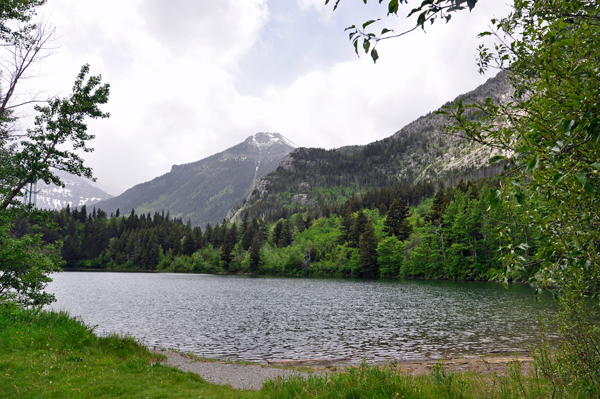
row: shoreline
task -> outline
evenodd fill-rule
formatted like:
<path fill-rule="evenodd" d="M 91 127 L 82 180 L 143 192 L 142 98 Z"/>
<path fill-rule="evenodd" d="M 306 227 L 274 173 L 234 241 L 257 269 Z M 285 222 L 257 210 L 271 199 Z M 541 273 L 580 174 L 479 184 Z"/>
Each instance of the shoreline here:
<path fill-rule="evenodd" d="M 211 383 L 222 385 L 230 385 L 236 389 L 246 389 L 259 390 L 268 379 L 288 378 L 294 376 L 306 378 L 311 375 L 341 372 L 359 365 L 349 364 L 342 359 L 308 359 L 269 361 L 266 364 L 226 360 L 199 358 L 192 354 L 182 353 L 167 349 L 147 348 L 149 352 L 164 356 L 166 360 L 157 361 L 164 365 L 177 368 L 183 371 L 195 373 Z M 531 356 L 527 354 L 501 352 L 482 356 L 469 356 L 454 358 L 450 356 L 442 359 L 432 359 L 416 361 L 395 361 L 377 364 L 368 364 L 369 367 L 390 367 L 399 373 L 414 376 L 430 374 L 436 365 L 441 364 L 448 372 L 463 373 L 472 372 L 482 374 L 489 374 L 494 373 L 502 375 L 506 374 L 510 365 L 518 362 L 526 374 L 530 372 L 533 360 Z"/>

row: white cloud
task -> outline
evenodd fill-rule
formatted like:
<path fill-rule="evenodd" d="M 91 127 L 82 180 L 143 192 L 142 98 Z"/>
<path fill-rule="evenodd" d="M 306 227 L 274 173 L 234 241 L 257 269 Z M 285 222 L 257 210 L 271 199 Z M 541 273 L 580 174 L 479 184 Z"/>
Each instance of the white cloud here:
<path fill-rule="evenodd" d="M 266 0 L 248 0 L 240 1 L 228 0 L 206 1 L 174 0 L 167 2 L 160 0 L 145 0 L 139 4 L 138 10 L 146 21 L 148 32 L 159 40 L 163 45 L 171 50 L 175 58 L 183 54 L 193 53 L 205 59 L 216 60 L 222 64 L 234 62 L 242 55 L 252 48 L 269 16 Z"/>
<path fill-rule="evenodd" d="M 318 13 L 321 22 L 329 22 L 333 14 L 333 4 L 325 5 L 323 0 L 297 0 L 297 4 L 301 10 L 306 11 L 304 10 L 312 9 Z"/>
<path fill-rule="evenodd" d="M 357 59 L 342 28 L 361 21 L 364 15 L 380 9 L 371 4 L 366 8 L 347 1 L 335 13 L 320 0 L 299 0 L 291 5 L 287 0 L 204 1 L 114 0 L 54 0 L 44 7 L 44 13 L 58 26 L 60 49 L 40 66 L 48 75 L 34 83 L 51 91 L 67 94 L 81 65 L 90 62 L 94 74 L 101 73 L 106 81 L 111 83 L 111 98 L 106 108 L 112 115 L 110 119 L 90 122 L 90 131 L 98 135 L 93 144 L 97 151 L 86 157 L 100 179 L 126 188 L 170 171 L 170 165 L 196 161 L 233 146 L 257 131 L 281 132 L 298 145 L 330 148 L 353 144 L 364 144 L 390 135 L 412 120 L 484 81 L 476 72 L 474 60 L 477 32 L 482 30 L 490 10 L 478 5 L 473 14 L 456 15 L 448 25 L 437 23 L 424 34 L 420 32 L 379 44 L 380 59 L 375 66 L 367 55 Z M 393 18 L 384 22 L 400 29 L 408 23 L 404 18 Z M 255 82 L 254 89 L 241 92 L 240 83 Z"/>

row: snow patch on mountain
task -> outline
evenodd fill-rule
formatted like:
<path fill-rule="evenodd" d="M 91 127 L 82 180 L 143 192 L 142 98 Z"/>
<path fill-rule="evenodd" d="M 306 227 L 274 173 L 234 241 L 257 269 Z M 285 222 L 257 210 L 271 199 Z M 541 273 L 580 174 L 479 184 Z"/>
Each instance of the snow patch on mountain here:
<path fill-rule="evenodd" d="M 278 133 L 271 133 L 267 132 L 265 133 L 257 133 L 254 135 L 249 137 L 246 141 L 251 145 L 258 148 L 261 151 L 265 149 L 270 148 L 278 144 L 294 148 L 298 147 L 296 145 L 282 135 Z"/>
<path fill-rule="evenodd" d="M 52 184 L 48 185 L 41 181 L 36 184 L 33 188 L 33 194 L 32 201 L 38 209 L 60 210 L 68 205 L 72 207 L 79 207 L 85 205 L 90 205 L 106 199 L 112 198 L 112 196 L 101 189 L 99 185 L 94 182 L 87 179 L 60 171 L 54 171 L 61 179 L 66 187 L 60 187 Z"/>

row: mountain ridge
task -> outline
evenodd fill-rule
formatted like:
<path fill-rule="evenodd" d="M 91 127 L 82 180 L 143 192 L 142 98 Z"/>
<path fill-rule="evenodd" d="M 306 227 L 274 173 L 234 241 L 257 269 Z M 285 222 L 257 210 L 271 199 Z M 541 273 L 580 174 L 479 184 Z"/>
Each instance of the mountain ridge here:
<path fill-rule="evenodd" d="M 331 150 L 300 147 L 289 153 L 280 163 L 276 171 L 260 179 L 244 203 L 233 208 L 227 215 L 236 220 L 247 209 L 252 216 L 285 217 L 286 213 L 307 210 L 311 207 L 343 201 L 353 193 L 397 185 L 403 183 L 417 183 L 421 181 L 442 181 L 453 186 L 462 178 L 490 177 L 503 171 L 503 164 L 489 165 L 489 160 L 497 152 L 465 139 L 445 134 L 445 128 L 451 120 L 446 116 L 431 112 L 408 124 L 389 137 L 364 145 L 346 146 Z M 466 103 L 482 102 L 489 97 L 496 103 L 506 103 L 510 100 L 514 91 L 508 81 L 506 73 L 502 71 L 478 87 L 443 105 L 453 105 L 461 99 Z"/>
<path fill-rule="evenodd" d="M 64 183 L 66 187 L 61 187 L 51 184 L 46 184 L 42 181 L 37 183 L 37 187 L 34 188 L 35 198 L 35 204 L 38 209 L 57 210 L 64 208 L 68 205 L 71 207 L 79 207 L 85 205 L 91 205 L 103 200 L 109 199 L 113 196 L 108 193 L 98 184 L 85 178 L 69 174 L 66 172 L 58 170 L 53 171 Z"/>
<path fill-rule="evenodd" d="M 231 207 L 242 201 L 248 194 L 259 178 L 275 170 L 281 159 L 295 148 L 292 142 L 279 133 L 261 133 L 250 136 L 240 143 L 221 152 L 194 162 L 172 166 L 170 171 L 149 181 L 134 186 L 120 195 L 109 200 L 100 202 L 97 206 L 110 213 L 117 210 L 129 212 L 132 208 L 139 214 L 164 210 L 170 212 L 170 216 L 190 220 L 193 225 L 202 225 L 221 221 Z"/>

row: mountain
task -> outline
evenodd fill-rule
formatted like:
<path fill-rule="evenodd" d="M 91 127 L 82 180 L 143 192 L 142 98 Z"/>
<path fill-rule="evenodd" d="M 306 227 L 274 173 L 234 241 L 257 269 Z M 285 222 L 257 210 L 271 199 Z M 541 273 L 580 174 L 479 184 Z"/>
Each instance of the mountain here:
<path fill-rule="evenodd" d="M 230 208 L 239 203 L 248 196 L 258 179 L 275 170 L 282 159 L 295 148 L 294 144 L 278 133 L 259 133 L 249 137 L 243 142 L 222 152 L 193 163 L 172 166 L 171 171 L 150 181 L 134 186 L 118 196 L 99 203 L 98 207 L 109 213 L 114 212 L 118 209 L 122 212 L 128 212 L 134 208 L 138 214 L 165 210 L 170 212 L 170 216 L 190 220 L 192 224 L 204 226 L 207 222 L 214 223 L 222 221 Z"/>
<path fill-rule="evenodd" d="M 277 219 L 289 213 L 311 209 L 327 204 L 343 201 L 353 194 L 372 189 L 395 186 L 401 183 L 433 182 L 442 181 L 452 186 L 461 179 L 489 177 L 503 171 L 503 165 L 489 166 L 488 161 L 496 153 L 473 142 L 444 133 L 449 121 L 447 116 L 431 113 L 419 118 L 385 139 L 361 146 L 349 146 L 331 150 L 315 148 L 297 148 L 281 161 L 276 171 L 259 180 L 247 200 L 230 211 L 229 217 L 239 218 L 245 209 L 252 215 Z M 511 100 L 513 90 L 504 71 L 477 88 L 446 104 L 452 105 L 462 98 L 466 104 L 485 101 L 488 96 L 495 103 L 505 103 Z"/>
<path fill-rule="evenodd" d="M 35 201 L 36 207 L 40 209 L 59 210 L 66 207 L 68 203 L 71 207 L 77 207 L 94 204 L 100 201 L 112 198 L 112 196 L 106 192 L 96 183 L 87 179 L 69 174 L 63 171 L 55 170 L 54 172 L 58 175 L 65 184 L 65 188 L 39 182 L 33 190 L 35 194 Z"/>

